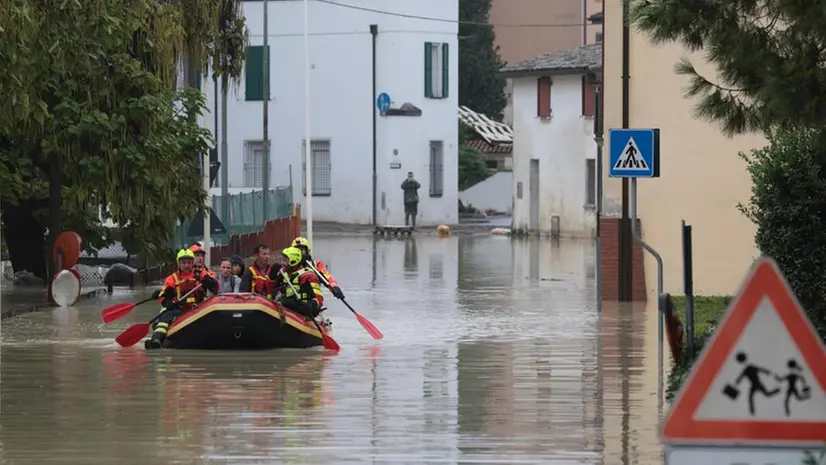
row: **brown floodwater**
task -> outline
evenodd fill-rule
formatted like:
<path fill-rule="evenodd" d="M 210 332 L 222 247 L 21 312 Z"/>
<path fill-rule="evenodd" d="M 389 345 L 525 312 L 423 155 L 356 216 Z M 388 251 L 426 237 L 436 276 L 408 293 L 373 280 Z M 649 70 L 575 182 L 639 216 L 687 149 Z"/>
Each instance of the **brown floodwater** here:
<path fill-rule="evenodd" d="M 153 304 L 137 308 L 129 317 L 107 326 L 100 322 L 100 310 L 119 301 L 136 300 L 150 293 L 121 291 L 112 296 L 79 302 L 75 307 L 27 314 L 2 321 L 0 336 L 0 464 L 166 464 L 655 464 L 661 460 L 657 441 L 656 354 L 653 348 L 649 310 L 605 304 L 597 311 L 593 243 L 586 241 L 524 240 L 490 237 L 379 239 L 369 237 L 317 237 L 313 255 L 327 263 L 353 305 L 385 333 L 385 340 L 374 342 L 342 304 L 330 300 L 328 313 L 342 351 L 334 356 L 315 349 L 254 352 L 145 351 L 139 347 L 120 349 L 112 338 L 132 323 L 149 320 L 156 310 Z M 15 291 L 4 286 L 4 306 L 15 301 Z"/>

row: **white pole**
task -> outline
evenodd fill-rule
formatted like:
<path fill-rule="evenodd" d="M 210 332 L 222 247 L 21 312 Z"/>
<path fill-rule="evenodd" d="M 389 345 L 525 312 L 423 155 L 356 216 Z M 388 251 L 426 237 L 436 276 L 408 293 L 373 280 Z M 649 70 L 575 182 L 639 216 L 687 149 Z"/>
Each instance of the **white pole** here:
<path fill-rule="evenodd" d="M 204 229 L 203 236 L 203 246 L 205 253 L 205 267 L 209 269 L 211 262 L 210 263 L 211 239 L 211 219 L 212 197 L 210 193 L 210 177 L 209 152 L 204 154 L 203 167 L 203 183 L 206 194 L 204 217 L 203 225 Z"/>
<path fill-rule="evenodd" d="M 305 214 L 306 222 L 306 238 L 312 243 L 313 228 L 312 223 L 312 152 L 311 145 L 310 114 L 310 84 L 311 68 L 309 48 L 308 18 L 309 14 L 308 7 L 308 0 L 303 0 L 304 16 L 304 30 L 303 34 L 304 44 L 305 78 L 304 88 L 305 94 L 305 119 L 304 123 L 305 141 L 305 168 L 306 202 Z"/>

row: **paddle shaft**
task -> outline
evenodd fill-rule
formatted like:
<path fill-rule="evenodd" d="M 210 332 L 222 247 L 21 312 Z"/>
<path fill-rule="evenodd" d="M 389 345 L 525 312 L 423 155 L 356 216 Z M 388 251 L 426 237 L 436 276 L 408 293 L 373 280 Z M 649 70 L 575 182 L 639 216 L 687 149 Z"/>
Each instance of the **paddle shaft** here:
<path fill-rule="evenodd" d="M 307 263 L 309 267 L 313 270 L 323 283 L 326 287 L 330 288 L 330 284 L 320 271 L 316 268 L 312 262 L 308 260 Z M 346 301 L 344 298 L 340 299 L 352 312 L 356 312 Z"/>
<path fill-rule="evenodd" d="M 179 302 L 185 299 L 200 288 L 202 287 L 202 284 L 198 284 L 196 287 L 191 290 L 181 297 L 178 301 Z M 150 325 L 159 319 L 163 312 L 159 312 L 154 318 L 149 321 Z"/>

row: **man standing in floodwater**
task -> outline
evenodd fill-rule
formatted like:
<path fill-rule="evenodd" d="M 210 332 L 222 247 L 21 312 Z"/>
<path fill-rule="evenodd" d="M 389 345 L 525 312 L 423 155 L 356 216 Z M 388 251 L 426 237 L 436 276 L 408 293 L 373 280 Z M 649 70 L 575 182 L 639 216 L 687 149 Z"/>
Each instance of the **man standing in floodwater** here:
<path fill-rule="evenodd" d="M 748 363 L 747 355 L 743 352 L 738 352 L 735 357 L 736 361 L 740 364 L 745 366 L 743 370 L 734 383 L 738 386 L 744 378 L 750 383 L 748 401 L 749 399 L 749 410 L 751 415 L 755 416 L 755 396 L 758 392 L 769 398 L 779 393 L 780 389 L 767 390 L 760 378 L 760 374 L 764 374 L 768 376 L 774 375 L 767 369 Z M 727 389 L 732 386 L 728 386 Z"/>
<path fill-rule="evenodd" d="M 412 170 L 407 173 L 407 177 L 401 184 L 401 188 L 404 192 L 403 196 L 405 217 L 405 226 L 408 226 L 409 222 L 409 218 L 412 219 L 412 226 L 414 230 L 416 226 L 417 208 L 419 200 L 418 193 L 418 189 L 421 187 L 419 182 L 415 180 Z"/>

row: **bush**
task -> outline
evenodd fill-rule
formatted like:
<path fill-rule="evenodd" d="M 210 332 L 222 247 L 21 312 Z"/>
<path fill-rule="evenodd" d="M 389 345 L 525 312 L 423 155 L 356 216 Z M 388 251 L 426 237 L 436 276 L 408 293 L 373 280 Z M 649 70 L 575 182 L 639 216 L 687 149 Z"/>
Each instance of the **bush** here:
<path fill-rule="evenodd" d="M 740 210 L 757 225 L 756 246 L 765 254 L 776 260 L 820 335 L 826 341 L 826 240 L 826 159 L 826 133 L 812 130 L 791 129 L 769 136 L 769 146 L 740 155 L 747 162 L 753 185 L 751 197 L 747 205 L 739 205 Z"/>
<path fill-rule="evenodd" d="M 717 324 L 725 312 L 732 298 L 731 296 L 694 296 L 694 355 L 690 357 L 687 353 L 687 342 L 684 346 L 684 352 L 682 356 L 683 364 L 672 364 L 672 369 L 667 380 L 666 393 L 666 401 L 671 402 L 689 375 L 698 354 L 699 355 L 708 339 L 716 328 Z M 687 323 L 685 312 L 685 296 L 674 296 L 675 309 L 684 325 Z"/>
<path fill-rule="evenodd" d="M 459 175 L 458 186 L 460 191 L 468 188 L 486 179 L 492 175 L 494 171 L 488 168 L 486 164 L 487 157 L 483 152 L 466 146 L 460 146 L 458 150 L 458 171 Z"/>

